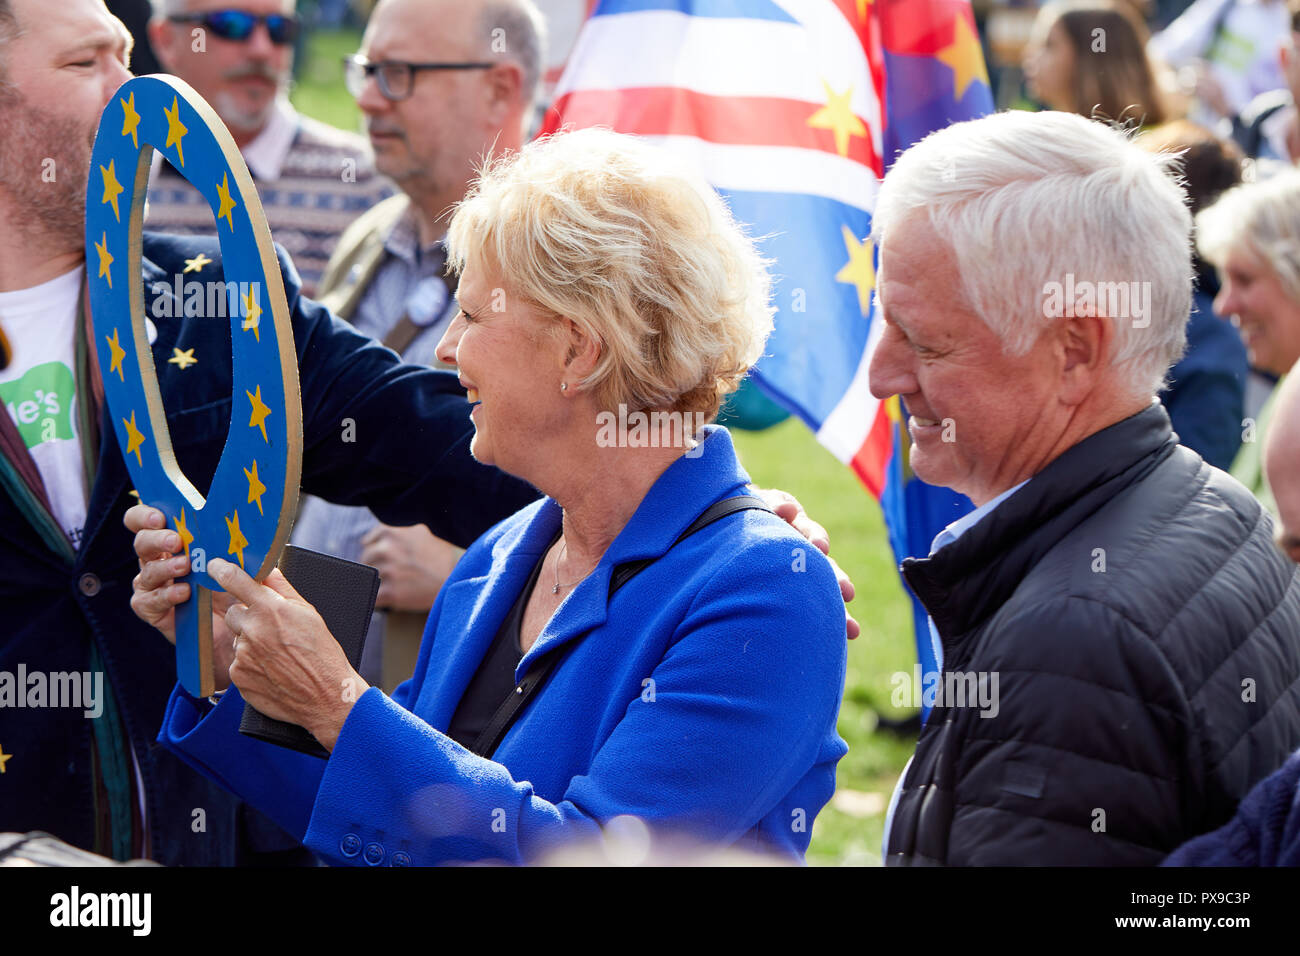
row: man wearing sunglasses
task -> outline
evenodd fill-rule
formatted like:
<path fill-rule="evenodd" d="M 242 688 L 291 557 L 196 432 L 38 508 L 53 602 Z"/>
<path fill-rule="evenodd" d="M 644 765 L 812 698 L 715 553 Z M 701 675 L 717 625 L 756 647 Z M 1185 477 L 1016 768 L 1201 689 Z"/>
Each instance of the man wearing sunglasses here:
<path fill-rule="evenodd" d="M 256 180 L 273 237 L 289 251 L 304 280 L 304 293 L 313 296 L 325 265 L 343 230 L 361 213 L 392 193 L 391 186 L 375 173 L 365 139 L 299 115 L 286 99 L 293 61 L 293 43 L 300 29 L 292 0 L 155 0 L 155 15 L 149 26 L 150 41 L 164 67 L 194 87 L 213 107 L 232 134 Z M 148 227 L 161 232 L 212 235 L 214 221 L 205 201 L 180 175 L 159 161 L 151 184 Z"/>
<path fill-rule="evenodd" d="M 434 350 L 457 307 L 444 276 L 443 238 L 450 209 L 465 196 L 477 162 L 487 153 L 519 149 L 526 138 L 543 66 L 544 27 L 541 15 L 529 0 L 381 0 L 370 18 L 359 53 L 344 60 L 344 80 L 365 116 L 378 170 L 399 185 L 403 193 L 376 206 L 346 231 L 319 289 L 320 300 L 367 335 L 383 341 L 410 363 L 440 366 Z M 304 501 L 292 540 L 298 545 L 370 564 L 380 570 L 382 582 L 361 671 L 367 679 L 391 690 L 412 672 L 425 620 L 440 587 L 460 553 L 422 526 L 388 527 L 363 508 L 344 508 L 313 497 Z"/>

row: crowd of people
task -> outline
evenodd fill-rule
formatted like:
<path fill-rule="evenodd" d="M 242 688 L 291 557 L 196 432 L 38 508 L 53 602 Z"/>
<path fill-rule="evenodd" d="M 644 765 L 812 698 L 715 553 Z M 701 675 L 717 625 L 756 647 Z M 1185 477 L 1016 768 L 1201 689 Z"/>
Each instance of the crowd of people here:
<path fill-rule="evenodd" d="M 101 855 L 185 865 L 392 865 L 541 860 L 629 815 L 663 835 L 801 860 L 846 748 L 835 727 L 845 681 L 848 581 L 828 557 L 824 531 L 785 493 L 754 491 L 725 429 L 710 423 L 762 352 L 771 323 L 769 263 L 699 175 L 628 136 L 584 130 L 529 143 L 540 100 L 547 26 L 531 0 L 379 0 L 338 76 L 365 116 L 366 138 L 299 115 L 285 97 L 302 28 L 292 0 L 155 0 L 141 42 L 212 105 L 247 160 L 279 251 L 303 387 L 303 492 L 293 543 L 375 566 L 382 581 L 363 660 L 349 663 L 316 612 L 276 570 L 260 583 L 220 558 L 207 565 L 224 590 L 213 602 L 213 698 L 196 700 L 175 683 L 175 607 L 190 597 L 190 555 L 162 512 L 136 501 L 88 360 L 83 224 L 91 142 L 102 110 L 128 75 L 133 39 L 103 0 L 0 0 L 0 250 L 0 396 L 0 672 L 103 672 L 104 712 L 0 707 L 0 737 L 24 740 L 22 761 L 0 754 L 0 830 L 43 830 Z M 929 614 L 945 687 L 889 802 L 882 856 L 891 865 L 1300 863 L 1300 393 L 1300 219 L 1300 0 L 1066 0 L 1038 8 L 1019 54 L 1025 92 L 1042 110 L 1010 110 L 941 130 L 892 159 L 872 216 L 883 332 L 869 371 L 873 393 L 905 404 L 915 475 L 968 496 L 976 507 L 901 570 Z M 207 200 L 156 155 L 143 246 L 144 308 L 202 259 L 203 280 L 221 277 Z M 220 363 L 158 376 L 178 462 L 194 481 L 210 480 L 238 405 Z M 229 323 L 155 320 L 154 356 L 229 354 Z M 300 755 L 239 734 L 244 703 L 309 729 L 330 758 Z M 55 436 L 22 427 L 11 393 L 57 382 L 67 423 Z M 607 444 L 594 423 L 619 408 L 657 413 L 662 442 Z M 1045 289 L 1134 289 L 1125 306 L 1101 293 L 1049 310 Z M 47 156 L 65 173 L 40 180 Z"/>

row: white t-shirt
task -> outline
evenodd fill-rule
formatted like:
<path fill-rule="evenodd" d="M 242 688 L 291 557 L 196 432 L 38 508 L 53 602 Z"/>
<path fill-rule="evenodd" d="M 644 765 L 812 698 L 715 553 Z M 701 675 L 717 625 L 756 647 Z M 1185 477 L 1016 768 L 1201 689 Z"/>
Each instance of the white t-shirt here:
<path fill-rule="evenodd" d="M 86 518 L 87 494 L 81 445 L 78 430 L 75 361 L 77 311 L 84 270 L 82 266 L 37 287 L 0 294 L 0 324 L 14 352 L 10 364 L 0 372 L 0 398 L 42 475 L 55 517 L 75 549 L 79 548 Z"/>

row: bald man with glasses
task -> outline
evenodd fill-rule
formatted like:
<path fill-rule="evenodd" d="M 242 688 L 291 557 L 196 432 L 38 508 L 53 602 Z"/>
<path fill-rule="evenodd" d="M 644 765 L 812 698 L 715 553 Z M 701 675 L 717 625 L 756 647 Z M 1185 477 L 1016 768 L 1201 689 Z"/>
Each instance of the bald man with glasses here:
<path fill-rule="evenodd" d="M 328 126 L 297 113 L 286 98 L 293 64 L 293 46 L 301 28 L 292 0 L 156 0 L 149 28 L 150 42 L 165 68 L 190 84 L 211 104 L 233 135 L 256 182 L 274 239 L 289 252 L 302 277 L 304 294 L 314 298 L 325 267 L 344 230 L 364 212 L 395 192 L 390 183 L 376 173 L 368 144 L 363 137 Z M 157 154 L 150 192 L 147 225 L 151 230 L 188 235 L 213 235 L 215 222 L 204 198 Z"/>
<path fill-rule="evenodd" d="M 344 59 L 344 81 L 364 114 L 377 169 L 402 191 L 371 210 L 346 231 L 320 285 L 320 300 L 362 332 L 383 342 L 412 364 L 442 366 L 434 351 L 456 308 L 442 244 L 450 211 L 465 195 L 483 155 L 519 149 L 527 137 L 543 68 L 544 26 L 541 14 L 529 0 L 380 0 L 367 25 L 360 52 Z M 434 537 L 424 525 L 400 528 L 383 525 L 365 508 L 347 508 L 309 497 L 303 504 L 291 541 L 301 546 L 370 564 L 381 571 L 381 587 L 361 669 L 365 678 L 390 690 L 411 674 L 426 618 L 441 585 L 460 556 L 460 550 Z"/>

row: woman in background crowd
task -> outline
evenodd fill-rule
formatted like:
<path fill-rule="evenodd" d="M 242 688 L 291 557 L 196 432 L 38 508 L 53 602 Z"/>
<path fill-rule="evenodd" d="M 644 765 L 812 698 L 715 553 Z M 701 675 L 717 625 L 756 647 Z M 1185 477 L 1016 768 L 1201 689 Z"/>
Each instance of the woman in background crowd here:
<path fill-rule="evenodd" d="M 1049 3 L 1039 12 L 1024 59 L 1024 68 L 1029 94 L 1048 108 L 1102 120 L 1119 121 L 1145 127 L 1157 126 L 1168 118 L 1168 111 L 1157 84 L 1155 70 L 1146 53 L 1147 28 L 1128 6 L 1100 0 Z"/>
<path fill-rule="evenodd" d="M 1234 187 L 1196 217 L 1197 244 L 1202 256 L 1217 268 L 1222 287 L 1213 304 L 1216 313 L 1230 317 L 1243 338 L 1251 366 L 1280 380 L 1300 359 L 1300 171 L 1289 171 L 1270 180 Z M 1274 389 L 1255 423 L 1246 423 L 1247 432 L 1232 468 L 1232 475 L 1253 491 L 1262 504 L 1276 515 L 1276 508 L 1262 469 L 1260 450 L 1278 391 Z"/>

